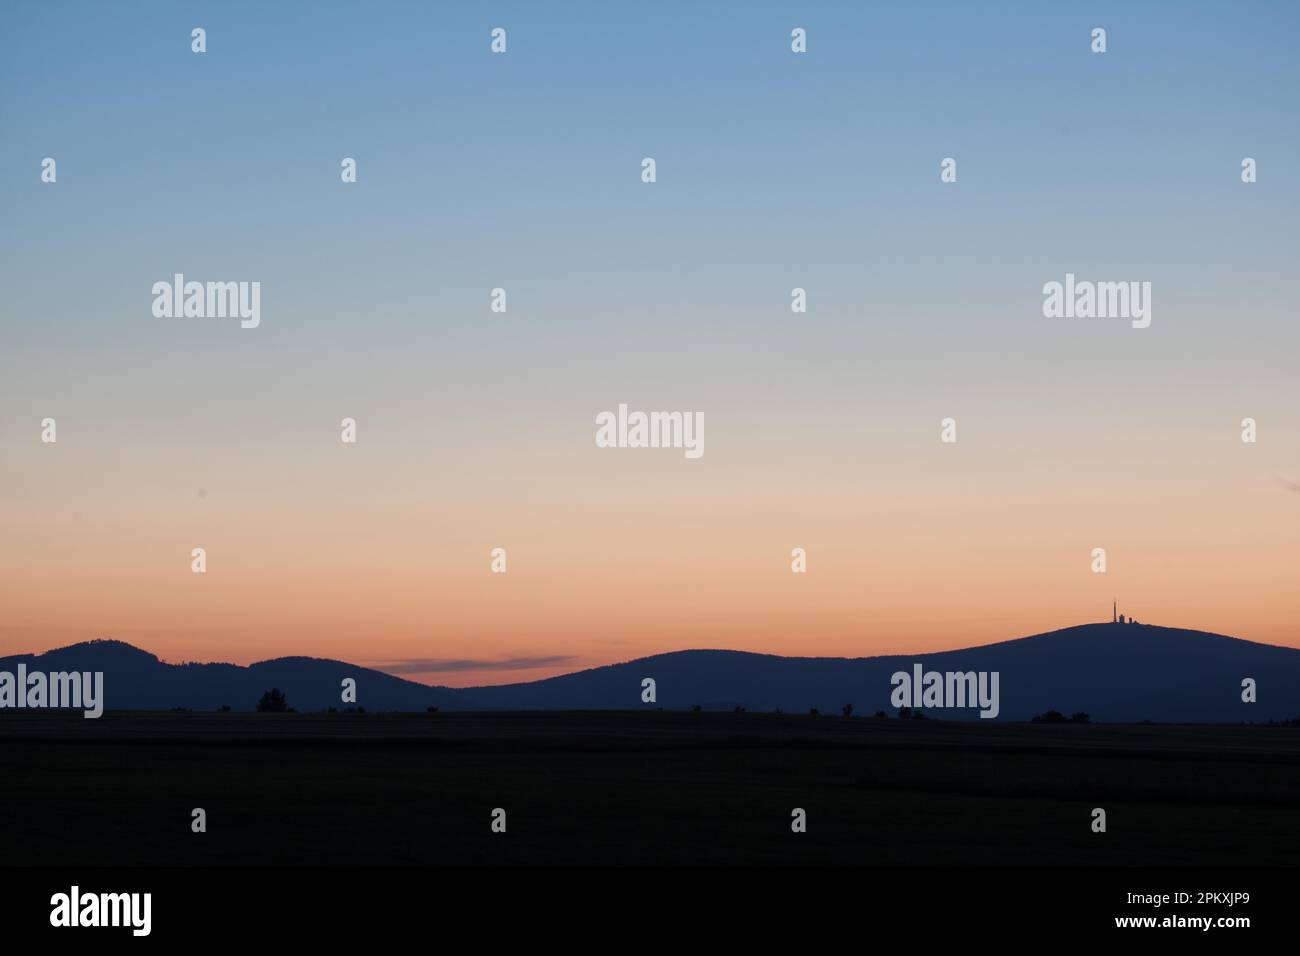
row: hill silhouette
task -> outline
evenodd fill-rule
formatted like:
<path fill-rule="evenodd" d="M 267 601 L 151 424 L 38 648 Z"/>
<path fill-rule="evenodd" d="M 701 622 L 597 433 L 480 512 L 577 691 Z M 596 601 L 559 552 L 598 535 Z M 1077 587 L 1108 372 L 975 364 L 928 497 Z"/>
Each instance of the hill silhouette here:
<path fill-rule="evenodd" d="M 682 650 L 531 682 L 460 689 L 425 685 L 341 661 L 291 656 L 252 664 L 170 664 L 120 641 L 92 641 L 33 655 L 0 658 L 0 670 L 13 670 L 19 661 L 36 670 L 104 671 L 106 710 L 253 709 L 264 690 L 278 686 L 297 711 L 342 707 L 339 690 L 345 676 L 357 680 L 359 706 L 379 711 L 468 710 L 529 710 L 744 709 L 837 714 L 846 703 L 860 716 L 883 710 L 892 715 L 890 675 L 919 663 L 928 671 L 997 671 L 1000 675 L 1000 721 L 1026 720 L 1047 710 L 1088 712 L 1094 721 L 1229 722 L 1284 720 L 1300 716 L 1300 649 L 1261 644 L 1205 632 L 1140 624 L 1086 624 L 989 645 L 935 653 L 854 658 L 798 658 L 725 650 Z M 1258 703 L 1241 701 L 1241 681 L 1249 676 L 1258 683 Z M 934 711 L 932 717 L 978 719 L 974 709 Z M 657 702 L 641 702 L 642 679 L 656 681 Z"/>
<path fill-rule="evenodd" d="M 1300 716 L 1300 649 L 1261 644 L 1205 632 L 1148 625 L 1087 624 L 989 645 L 936 653 L 855 658 L 794 658 L 726 650 L 680 651 L 523 684 L 466 689 L 481 706 L 497 709 L 605 709 L 647 707 L 640 703 L 641 679 L 656 679 L 657 707 L 807 711 L 838 714 L 845 703 L 852 703 L 855 714 L 896 713 L 890 701 L 890 675 L 920 662 L 926 670 L 1000 672 L 1000 720 L 1025 720 L 1052 709 L 1068 714 L 1083 710 L 1099 721 L 1226 722 L 1284 720 Z M 1248 676 L 1257 680 L 1259 701 L 1250 705 L 1241 701 L 1241 681 Z M 948 710 L 932 715 L 955 719 L 978 719 L 975 711 Z"/>
<path fill-rule="evenodd" d="M 165 663 L 152 654 L 121 641 L 97 640 L 55 649 L 40 655 L 22 655 L 0 658 L 0 670 L 13 671 L 18 663 L 25 663 L 29 671 L 103 671 L 105 710 L 215 710 L 226 705 L 237 711 L 252 711 L 265 690 L 277 687 L 285 693 L 290 707 L 299 711 L 350 707 L 341 702 L 341 685 L 344 678 L 356 679 L 359 690 L 357 705 L 372 709 L 396 711 L 422 711 L 431 706 L 454 706 L 464 695 L 446 688 L 432 687 L 341 661 L 303 657 L 285 657 L 243 666 L 225 663 Z"/>

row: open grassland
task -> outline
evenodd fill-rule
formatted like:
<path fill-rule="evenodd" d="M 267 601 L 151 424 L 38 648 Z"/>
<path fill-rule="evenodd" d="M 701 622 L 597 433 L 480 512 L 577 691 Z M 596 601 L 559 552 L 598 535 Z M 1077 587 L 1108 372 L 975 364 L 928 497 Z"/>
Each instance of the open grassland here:
<path fill-rule="evenodd" d="M 109 713 L 96 721 L 65 713 L 13 712 L 0 715 L 0 818 L 5 822 L 6 864 L 376 864 L 633 863 L 1215 865 L 1300 864 L 1300 728 L 1259 726 L 1029 725 L 766 714 L 651 712 L 292 714 Z M 1090 831 L 1092 808 L 1106 808 L 1108 833 Z M 207 811 L 208 833 L 191 833 L 191 809 Z M 807 810 L 807 833 L 791 833 L 791 810 Z M 491 811 L 506 809 L 507 833 L 491 833 Z"/>

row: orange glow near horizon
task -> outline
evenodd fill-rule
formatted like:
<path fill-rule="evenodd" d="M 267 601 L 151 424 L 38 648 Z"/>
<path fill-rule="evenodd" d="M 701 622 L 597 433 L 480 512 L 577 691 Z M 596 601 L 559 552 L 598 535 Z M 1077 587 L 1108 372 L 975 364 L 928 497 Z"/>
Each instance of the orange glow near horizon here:
<path fill-rule="evenodd" d="M 129 16 L 136 4 L 17 4 L 0 39 L 7 163 L 0 181 L 0 654 L 30 653 L 95 638 L 119 638 L 170 661 L 251 662 L 292 655 L 332 658 L 450 686 L 524 681 L 691 647 L 852 658 L 956 649 L 1109 619 L 1112 598 L 1142 621 L 1300 648 L 1299 181 L 1285 165 L 1300 147 L 1295 114 L 1299 6 L 1117 5 L 1113 52 L 1090 51 L 1092 20 L 1066 4 L 1023 4 L 992 28 L 983 9 L 830 4 L 811 53 L 793 55 L 784 5 L 694 6 L 690 31 L 651 5 L 588 4 L 581 15 L 518 4 L 519 50 L 492 56 L 481 10 L 468 4 L 411 4 L 364 22 L 352 6 L 236 4 L 213 29 L 213 53 L 195 57 L 179 14 Z M 698 459 L 678 448 L 598 447 L 597 420 L 625 405 L 631 413 L 702 415 Z M 168 318 L 152 288 L 180 276 L 213 289 Z M 258 321 L 217 308 L 222 282 L 258 284 Z M 1057 312 L 1052 284 L 1077 282 L 1094 306 Z M 207 573 L 191 574 L 191 549 L 206 549 Z M 507 550 L 508 573 L 491 572 L 494 548 Z M 807 574 L 791 573 L 794 548 L 807 551 Z"/>
<path fill-rule="evenodd" d="M 292 655 L 337 658 L 426 682 L 456 686 L 529 680 L 668 651 L 707 646 L 804 657 L 917 653 L 993 642 L 1108 618 L 1112 599 L 1144 622 L 1223 633 L 1262 642 L 1300 646 L 1295 627 L 1300 605 L 1289 560 L 1297 496 L 1244 462 L 1167 485 L 1161 463 L 1136 456 L 1121 472 L 1101 471 L 1081 483 L 1067 462 L 990 468 L 988 454 L 935 444 L 910 450 L 922 467 L 913 475 L 894 454 L 875 462 L 835 463 L 844 480 L 814 482 L 796 465 L 754 470 L 752 449 L 732 462 L 684 462 L 670 453 L 584 450 L 576 456 L 590 473 L 581 479 L 540 455 L 531 474 L 476 486 L 466 477 L 427 491 L 379 479 L 398 471 L 344 461 L 334 479 L 313 483 L 293 474 L 249 486 L 164 495 L 166 462 L 151 461 L 153 481 L 111 483 L 70 462 L 33 464 L 26 508 L 8 513 L 3 554 L 4 608 L 0 653 L 26 653 L 98 637 L 122 639 L 169 660 L 248 662 Z M 190 573 L 192 546 L 207 548 L 208 573 Z M 1107 547 L 1108 573 L 1091 573 L 1091 548 Z M 493 547 L 507 548 L 508 573 L 488 570 Z M 808 574 L 790 572 L 793 547 L 807 549 Z M 1212 515 L 1200 509 L 1214 498 L 1233 502 Z M 75 515 L 55 502 L 80 501 Z"/>

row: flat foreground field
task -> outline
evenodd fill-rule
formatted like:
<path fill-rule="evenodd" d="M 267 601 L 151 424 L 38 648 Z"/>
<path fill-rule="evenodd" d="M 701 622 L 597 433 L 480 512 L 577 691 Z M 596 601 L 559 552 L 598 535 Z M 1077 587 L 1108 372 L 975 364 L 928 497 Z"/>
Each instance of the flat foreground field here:
<path fill-rule="evenodd" d="M 0 803 L 5 865 L 316 864 L 827 864 L 1300 865 L 1300 728 L 1287 726 L 1028 725 L 744 713 L 637 712 L 366 714 L 109 713 L 94 721 L 77 714 L 11 711 L 0 714 Z M 1106 809 L 1107 833 L 1091 832 L 1092 808 Z M 207 833 L 191 833 L 191 810 L 206 810 Z M 790 832 L 794 808 L 807 811 L 807 833 Z M 494 807 L 506 810 L 507 833 L 490 830 Z"/>

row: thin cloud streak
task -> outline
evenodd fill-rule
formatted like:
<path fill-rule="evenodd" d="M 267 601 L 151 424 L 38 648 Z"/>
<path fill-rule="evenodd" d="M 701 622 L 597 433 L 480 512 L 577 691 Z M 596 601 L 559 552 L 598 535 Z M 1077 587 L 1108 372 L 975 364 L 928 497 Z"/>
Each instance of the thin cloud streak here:
<path fill-rule="evenodd" d="M 499 660 L 452 659 L 410 659 L 398 661 L 373 663 L 374 668 L 393 674 L 432 673 L 449 673 L 471 671 L 512 671 L 545 668 L 574 662 L 576 658 L 570 655 L 549 655 L 534 657 L 516 657 Z"/>

